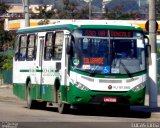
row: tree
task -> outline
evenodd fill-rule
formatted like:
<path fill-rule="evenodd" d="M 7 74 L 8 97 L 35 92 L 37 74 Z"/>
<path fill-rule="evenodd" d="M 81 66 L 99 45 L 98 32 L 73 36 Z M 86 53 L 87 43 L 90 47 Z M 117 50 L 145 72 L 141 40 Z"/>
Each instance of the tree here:
<path fill-rule="evenodd" d="M 4 28 L 4 19 L 2 18 L 0 18 L 0 51 L 4 51 L 4 50 L 9 48 L 7 47 L 13 47 L 13 41 L 15 37 L 15 32 L 9 31 L 5 31 Z M 6 5 L 2 2 L 0 2 L 0 16 L 1 16 L 6 13 L 7 13 L 7 10 L 12 7 L 11 6 Z"/>
<path fill-rule="evenodd" d="M 13 56 L 14 55 L 10 54 L 6 56 L 4 60 L 4 62 L 2 68 L 4 70 L 8 70 L 12 69 L 13 65 L 12 64 L 13 60 Z"/>
<path fill-rule="evenodd" d="M 158 20 L 160 17 L 160 0 L 156 0 L 156 16 Z"/>
<path fill-rule="evenodd" d="M 13 47 L 13 43 L 15 36 L 15 31 L 6 31 L 5 32 L 3 23 L 0 23 L 0 36 L 1 34 L 0 39 L 0 51 L 4 51 L 8 49 L 8 47 Z"/>
<path fill-rule="evenodd" d="M 80 8 L 76 2 L 72 2 L 68 0 L 63 0 L 63 7 L 61 8 L 50 7 L 50 9 L 47 8 L 50 6 L 46 5 L 42 5 L 38 8 L 35 10 L 39 11 L 39 14 L 32 17 L 33 18 L 43 19 L 39 22 L 39 25 L 47 24 L 49 23 L 49 19 L 88 19 L 89 15 L 88 17 L 88 6 L 86 6 L 82 8 L 82 7 Z"/>
<path fill-rule="evenodd" d="M 38 23 L 40 25 L 49 24 L 49 20 L 47 19 L 52 19 L 50 18 L 54 15 L 54 11 L 52 6 L 51 9 L 49 5 L 41 5 L 37 8 L 36 9 L 38 12 L 39 10 L 39 15 L 33 15 L 31 18 L 43 19 Z"/>
<path fill-rule="evenodd" d="M 6 3 L 1 2 L 0 5 L 0 15 L 4 15 L 2 14 L 7 13 L 7 10 L 11 7 L 9 6 L 4 4 Z"/>
<path fill-rule="evenodd" d="M 125 11 L 123 5 L 118 5 L 116 6 L 109 10 L 110 9 L 106 8 L 105 13 L 103 16 L 105 18 L 115 20 L 120 20 L 118 19 L 122 20 L 135 19 L 139 17 L 139 13 L 130 11 L 128 12 Z"/>

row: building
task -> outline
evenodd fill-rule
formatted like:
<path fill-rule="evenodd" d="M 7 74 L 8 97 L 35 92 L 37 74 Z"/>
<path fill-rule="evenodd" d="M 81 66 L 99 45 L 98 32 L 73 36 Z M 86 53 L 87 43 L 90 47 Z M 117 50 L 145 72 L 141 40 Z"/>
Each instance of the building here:
<path fill-rule="evenodd" d="M 149 2 L 148 0 L 137 0 L 137 2 L 139 6 L 140 7 L 147 6 Z"/>
<path fill-rule="evenodd" d="M 10 6 L 9 10 L 7 10 L 7 13 L 3 14 L 3 18 L 4 17 L 15 19 L 23 18 L 24 16 L 24 5 L 23 0 L 1 0 L 0 2 L 4 2 L 5 4 Z M 34 0 L 32 1 L 30 0 L 29 7 L 30 15 L 35 15 L 39 14 L 38 7 L 39 9 L 39 5 L 47 4 L 48 3 L 47 2 L 40 0 Z M 47 9 L 49 10 L 51 9 L 53 5 L 51 3 L 50 4 L 51 0 L 48 5 L 47 5 Z"/>

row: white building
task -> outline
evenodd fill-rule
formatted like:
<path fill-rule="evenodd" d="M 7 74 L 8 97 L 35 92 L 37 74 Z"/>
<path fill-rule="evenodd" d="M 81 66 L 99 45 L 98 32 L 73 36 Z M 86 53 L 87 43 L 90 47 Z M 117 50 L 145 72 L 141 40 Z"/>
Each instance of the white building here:
<path fill-rule="evenodd" d="M 139 6 L 140 7 L 148 5 L 149 0 L 136 0 Z"/>

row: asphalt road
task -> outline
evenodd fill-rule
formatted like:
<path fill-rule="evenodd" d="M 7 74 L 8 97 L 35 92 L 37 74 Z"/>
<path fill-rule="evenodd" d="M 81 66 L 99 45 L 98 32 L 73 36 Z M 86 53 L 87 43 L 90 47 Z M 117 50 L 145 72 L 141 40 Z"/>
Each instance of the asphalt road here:
<path fill-rule="evenodd" d="M 153 114 L 147 107 L 143 108 L 134 107 L 133 106 L 131 111 L 126 111 L 118 110 L 115 108 L 105 110 L 105 111 L 100 108 L 94 108 L 93 110 L 89 109 L 85 112 L 81 112 L 74 110 L 69 114 L 60 114 L 57 112 L 57 108 L 49 107 L 44 110 L 29 110 L 26 106 L 26 102 L 19 99 L 15 96 L 12 93 L 12 88 L 10 87 L 0 87 L 0 123 L 1 121 L 0 128 L 5 128 L 9 125 L 9 128 L 42 128 L 40 127 L 47 128 L 51 127 L 58 128 L 68 127 L 73 128 L 71 127 L 82 128 L 84 127 L 89 128 L 102 128 L 100 127 L 109 128 L 114 128 L 121 127 L 125 128 L 142 127 L 146 128 L 147 127 L 156 127 L 160 128 L 160 109 L 158 108 L 154 111 L 157 113 Z"/>

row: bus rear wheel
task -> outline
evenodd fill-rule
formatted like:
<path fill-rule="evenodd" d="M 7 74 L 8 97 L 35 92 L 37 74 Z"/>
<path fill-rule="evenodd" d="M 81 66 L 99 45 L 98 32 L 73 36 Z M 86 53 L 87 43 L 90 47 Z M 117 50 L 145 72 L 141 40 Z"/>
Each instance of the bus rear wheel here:
<path fill-rule="evenodd" d="M 64 114 L 69 113 L 70 107 L 70 105 L 68 104 L 62 103 L 61 98 L 61 94 L 59 88 L 57 91 L 57 97 L 58 107 L 58 111 L 60 114 Z"/>
<path fill-rule="evenodd" d="M 35 109 L 37 105 L 37 101 L 33 100 L 32 101 L 31 94 L 31 84 L 32 83 L 28 82 L 27 87 L 27 108 L 31 109 Z"/>

